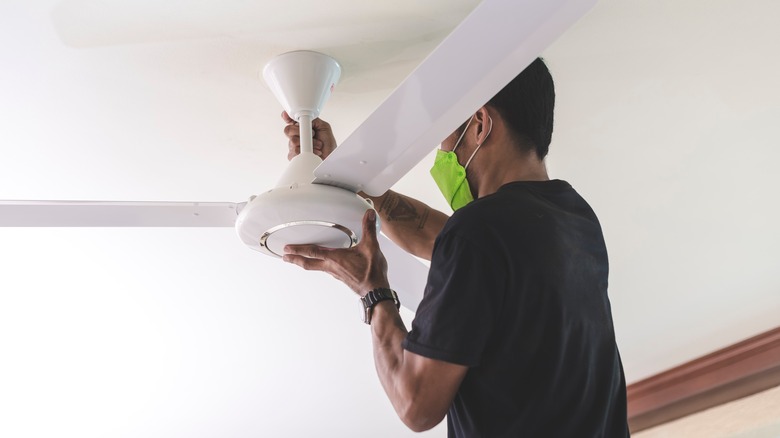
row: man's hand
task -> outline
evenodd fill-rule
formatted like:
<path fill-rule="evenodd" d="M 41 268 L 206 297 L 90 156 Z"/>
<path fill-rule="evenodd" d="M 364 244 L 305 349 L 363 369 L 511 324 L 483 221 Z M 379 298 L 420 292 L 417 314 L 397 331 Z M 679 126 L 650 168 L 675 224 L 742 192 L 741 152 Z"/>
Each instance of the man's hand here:
<path fill-rule="evenodd" d="M 286 245 L 283 261 L 298 265 L 307 270 L 315 270 L 327 272 L 337 279 L 343 282 L 359 295 L 363 296 L 373 289 L 381 287 L 388 288 L 389 284 L 387 277 L 387 262 L 379 247 L 376 234 L 375 210 L 369 209 L 364 216 L 362 239 L 355 247 L 347 249 L 337 249 L 321 247 L 316 245 Z"/>
<path fill-rule="evenodd" d="M 326 159 L 337 146 L 336 141 L 331 128 L 329 124 L 318 118 L 312 121 L 313 141 L 313 153 L 323 159 Z M 286 124 L 284 131 L 289 140 L 288 145 L 288 161 L 300 153 L 300 129 L 298 123 L 294 120 L 284 111 L 282 117 Z"/>

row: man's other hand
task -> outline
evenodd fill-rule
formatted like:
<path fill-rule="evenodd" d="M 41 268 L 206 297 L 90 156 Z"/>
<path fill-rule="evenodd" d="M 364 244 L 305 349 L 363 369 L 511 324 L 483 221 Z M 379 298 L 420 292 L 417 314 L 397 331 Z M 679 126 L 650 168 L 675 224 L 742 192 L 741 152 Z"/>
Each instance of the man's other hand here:
<path fill-rule="evenodd" d="M 312 121 L 313 141 L 313 153 L 323 159 L 326 159 L 337 146 L 330 124 L 318 118 Z M 288 161 L 300 153 L 300 129 L 298 123 L 294 120 L 284 111 L 282 117 L 286 124 L 284 131 L 289 140 L 288 145 Z"/>
<path fill-rule="evenodd" d="M 285 250 L 284 261 L 298 265 L 307 270 L 316 270 L 326 272 L 344 283 L 359 295 L 363 296 L 373 289 L 381 287 L 388 288 L 387 269 L 387 262 L 379 247 L 376 234 L 375 210 L 369 209 L 363 217 L 363 233 L 361 241 L 354 247 L 347 249 L 341 249 L 327 248 L 315 245 L 286 245 Z"/>

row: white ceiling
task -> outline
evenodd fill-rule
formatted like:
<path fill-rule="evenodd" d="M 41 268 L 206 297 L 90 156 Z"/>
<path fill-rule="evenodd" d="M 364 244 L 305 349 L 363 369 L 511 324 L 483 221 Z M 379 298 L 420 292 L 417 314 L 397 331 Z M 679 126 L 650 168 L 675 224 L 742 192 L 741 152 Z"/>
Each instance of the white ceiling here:
<path fill-rule="evenodd" d="M 374 375 L 368 330 L 359 321 L 356 300 L 344 287 L 323 275 L 302 272 L 244 248 L 231 229 L 2 229 L 0 235 L 0 404 L 2 436 L 365 436 L 411 436 L 397 420 Z M 612 260 L 610 296 L 627 378 L 634 381 L 780 324 L 780 242 L 777 162 L 780 142 L 780 61 L 777 56 L 779 3 L 772 0 L 742 2 L 719 0 L 605 0 L 545 53 L 558 87 L 557 123 L 549 163 L 551 176 L 568 180 L 590 201 L 601 218 Z M 323 113 L 343 140 L 477 2 L 395 0 L 376 2 L 115 1 L 103 8 L 97 0 L 3 0 L 0 11 L 0 199 L 62 199 L 240 201 L 273 185 L 287 160 L 279 107 L 257 76 L 265 60 L 290 49 L 317 49 L 337 57 L 345 67 L 344 79 Z M 415 168 L 396 188 L 442 209 L 446 208 L 427 172 L 432 159 Z M 442 426 L 428 435 L 445 436 Z"/>

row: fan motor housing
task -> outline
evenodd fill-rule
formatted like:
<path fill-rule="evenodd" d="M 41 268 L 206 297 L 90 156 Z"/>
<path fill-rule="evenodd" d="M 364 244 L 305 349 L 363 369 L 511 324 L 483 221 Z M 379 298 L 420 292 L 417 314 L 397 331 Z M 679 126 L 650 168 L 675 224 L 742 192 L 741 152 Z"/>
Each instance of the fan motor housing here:
<path fill-rule="evenodd" d="M 288 186 L 281 186 L 252 198 L 241 211 L 236 222 L 236 229 L 241 240 L 251 248 L 271 256 L 280 257 L 284 256 L 284 246 L 290 244 L 313 244 L 330 248 L 348 248 L 357 244 L 362 236 L 362 219 L 367 209 L 373 208 L 372 203 L 351 191 L 327 185 L 306 183 L 302 184 L 294 183 Z"/>
<path fill-rule="evenodd" d="M 236 229 L 241 240 L 250 248 L 278 258 L 284 256 L 284 247 L 289 244 L 314 244 L 330 248 L 350 248 L 359 242 L 362 232 L 362 219 L 367 209 L 373 208 L 372 203 L 349 190 L 322 184 L 312 184 L 315 168 L 322 163 L 322 159 L 313 153 L 312 134 L 312 120 L 316 118 L 340 77 L 341 67 L 335 60 L 323 54 L 309 51 L 296 51 L 279 55 L 268 63 L 263 71 L 263 76 L 272 91 L 289 115 L 300 123 L 300 153 L 292 159 L 274 189 L 253 197 L 240 212 L 236 221 Z"/>

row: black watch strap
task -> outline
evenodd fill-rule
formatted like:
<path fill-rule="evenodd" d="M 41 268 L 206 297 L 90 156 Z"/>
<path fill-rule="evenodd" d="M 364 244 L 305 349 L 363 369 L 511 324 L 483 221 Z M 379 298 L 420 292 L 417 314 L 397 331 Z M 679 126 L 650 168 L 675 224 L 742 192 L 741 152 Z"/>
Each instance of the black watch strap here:
<path fill-rule="evenodd" d="M 394 290 L 387 288 L 377 288 L 370 291 L 364 296 L 360 298 L 363 310 L 363 322 L 370 325 L 372 317 L 373 308 L 377 303 L 388 300 L 393 300 L 397 308 L 400 308 L 400 302 L 397 294 Z"/>

